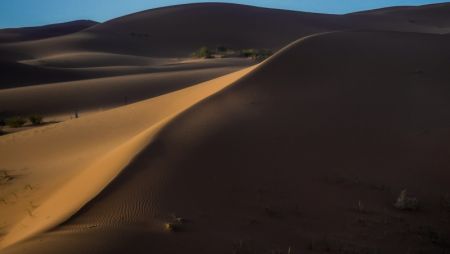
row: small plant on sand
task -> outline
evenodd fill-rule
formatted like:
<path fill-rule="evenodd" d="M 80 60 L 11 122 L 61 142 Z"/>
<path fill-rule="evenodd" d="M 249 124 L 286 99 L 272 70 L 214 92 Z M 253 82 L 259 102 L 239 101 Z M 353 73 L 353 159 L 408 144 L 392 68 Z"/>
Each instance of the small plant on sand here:
<path fill-rule="evenodd" d="M 11 117 L 6 119 L 5 121 L 6 125 L 7 125 L 12 128 L 16 128 L 21 127 L 27 122 L 25 118 L 18 116 L 14 117 Z"/>
<path fill-rule="evenodd" d="M 177 224 L 173 223 L 165 223 L 165 229 L 170 232 L 175 232 L 179 230 L 179 226 Z"/>
<path fill-rule="evenodd" d="M 405 189 L 403 190 L 402 190 L 394 205 L 394 207 L 400 210 L 411 210 L 409 211 L 417 210 L 419 207 L 419 202 L 417 198 L 415 197 L 408 196 L 407 190 Z"/>
<path fill-rule="evenodd" d="M 43 120 L 43 116 L 37 115 L 32 115 L 28 117 L 29 121 L 33 124 L 31 125 L 38 125 L 42 124 Z"/>
<path fill-rule="evenodd" d="M 204 46 L 205 47 L 202 47 L 196 51 L 192 54 L 193 57 L 202 58 L 212 58 L 212 52 L 209 48 Z"/>
<path fill-rule="evenodd" d="M 365 213 L 366 212 L 365 207 L 361 200 L 358 200 L 357 207 L 357 211 L 361 213 Z"/>
<path fill-rule="evenodd" d="M 5 170 L 0 170 L 0 185 L 3 184 L 5 184 L 13 180 L 14 180 L 15 177 L 11 175 Z"/>
<path fill-rule="evenodd" d="M 239 56 L 248 58 L 252 58 L 254 60 L 263 60 L 269 57 L 273 54 L 272 51 L 265 49 L 245 49 L 240 51 Z"/>
<path fill-rule="evenodd" d="M 175 216 L 176 215 L 172 215 L 172 219 L 171 221 L 164 224 L 165 229 L 170 232 L 175 232 L 180 231 L 182 226 L 186 221 L 184 218 Z"/>

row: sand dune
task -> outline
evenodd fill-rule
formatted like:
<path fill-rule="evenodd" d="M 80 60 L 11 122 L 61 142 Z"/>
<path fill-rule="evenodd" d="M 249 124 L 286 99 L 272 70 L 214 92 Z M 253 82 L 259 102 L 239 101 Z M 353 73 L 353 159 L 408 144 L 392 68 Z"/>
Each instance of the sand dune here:
<path fill-rule="evenodd" d="M 0 43 L 10 43 L 22 41 L 43 39 L 46 38 L 60 36 L 80 31 L 98 24 L 97 22 L 89 20 L 78 20 L 76 21 L 68 22 L 64 23 L 47 25 L 43 26 L 33 27 L 28 27 L 8 29 L 0 29 Z"/>
<path fill-rule="evenodd" d="M 448 33 L 450 19 L 446 13 L 449 5 L 445 4 L 416 7 L 405 7 L 344 15 L 334 15 L 316 14 L 229 4 L 210 3 L 181 5 L 150 10 L 118 18 L 76 33 L 30 41 L 25 40 L 0 45 L 1 65 L 7 69 L 0 79 L 3 88 L 68 81 L 147 72 L 155 69 L 143 69 L 142 66 L 154 66 L 168 58 L 186 58 L 195 50 L 202 46 L 216 47 L 220 45 L 236 49 L 251 48 L 266 48 L 277 50 L 300 37 L 327 31 L 360 29 L 405 31 L 427 33 Z M 35 66 L 31 67 L 20 65 L 19 62 Z M 97 68 L 84 72 L 83 68 L 93 68 Z M 61 25 L 50 26 L 50 28 L 57 27 Z M 137 67 L 132 69 L 129 65 Z"/>
<path fill-rule="evenodd" d="M 242 66 L 218 67 L 204 68 L 190 70 L 170 71 L 142 74 L 125 75 L 116 77 L 109 77 L 67 82 L 38 85 L 33 86 L 0 90 L 0 107 L 5 114 L 14 115 L 21 115 L 40 114 L 49 117 L 57 115 L 59 119 L 70 119 L 76 111 L 81 115 L 94 111 L 99 111 L 158 96 L 170 92 L 235 71 L 243 67 Z"/>
<path fill-rule="evenodd" d="M 396 7 L 386 8 L 355 13 L 346 15 L 347 21 L 354 25 L 355 28 L 384 30 L 417 32 L 426 33 L 433 33 L 442 34 L 450 32 L 450 19 L 448 14 L 450 11 L 450 4 L 446 3 L 442 4 L 436 4 L 414 7 Z"/>
<path fill-rule="evenodd" d="M 211 3 L 183 5 L 152 10 L 119 18 L 77 33 L 53 38 L 0 45 L 6 64 L 17 63 L 14 68 L 33 68 L 39 74 L 42 70 L 63 71 L 91 77 L 78 81 L 50 83 L 0 90 L 0 108 L 22 114 L 39 113 L 52 117 L 61 114 L 66 118 L 76 109 L 83 117 L 0 137 L 0 245 L 4 254 L 49 253 L 329 253 L 443 253 L 450 248 L 449 122 L 450 108 L 450 38 L 448 34 L 448 4 L 383 9 L 345 15 L 322 15 L 226 4 Z M 200 45 L 215 46 L 220 44 L 236 48 L 247 47 L 282 49 L 259 65 L 233 72 L 253 62 L 240 59 L 188 59 L 182 58 Z M 419 210 L 403 211 L 392 205 L 403 189 L 419 201 Z"/>
<path fill-rule="evenodd" d="M 191 106 L 229 85 L 253 69 L 249 68 L 223 77 L 139 103 L 83 118 L 70 121 L 50 127 L 45 127 L 8 136 L 0 139 L 0 152 L 4 157 L 1 165 L 9 170 L 27 168 L 25 175 L 9 186 L 9 190 L 2 190 L 2 199 L 13 200 L 15 202 L 2 204 L 9 207 L 1 215 L 2 219 L 12 228 L 1 242 L 1 246 L 5 247 L 17 241 L 56 225 L 64 221 L 100 192 L 129 162 L 151 139 L 166 122 Z M 24 152 L 29 154 L 26 162 L 20 161 L 17 157 Z M 54 207 L 62 202 L 68 205 L 54 209 Z M 47 185 L 47 177 L 52 177 L 52 183 Z M 23 186 L 38 186 L 35 192 L 33 187 L 25 188 Z M 34 203 L 37 208 L 27 206 Z M 124 125 L 120 122 L 134 123 Z M 51 140 L 55 140 L 50 144 L 46 143 Z M 18 194 L 17 189 L 22 189 Z M 64 170 L 59 169 L 64 166 Z"/>
<path fill-rule="evenodd" d="M 256 62 L 250 59 L 236 58 L 198 60 L 167 58 L 161 58 L 153 59 L 145 57 L 132 56 L 128 55 L 116 55 L 100 53 L 89 53 L 82 56 L 73 57 L 72 53 L 45 59 L 26 60 L 21 63 L 9 62 L 0 62 L 0 66 L 5 72 L 0 78 L 0 89 L 16 88 L 20 87 L 36 85 L 43 85 L 51 83 L 61 83 L 71 81 L 78 81 L 108 77 L 114 77 L 137 74 L 144 74 L 168 72 L 196 70 L 225 67 L 234 67 L 238 68 L 251 65 Z M 148 65 L 139 65 L 144 63 Z"/>
<path fill-rule="evenodd" d="M 117 54 L 125 54 L 156 57 L 185 57 L 201 46 L 215 47 L 221 45 L 237 49 L 248 48 L 266 48 L 277 50 L 300 37 L 320 32 L 348 29 L 371 29 L 433 33 L 448 33 L 450 18 L 446 15 L 449 4 L 434 5 L 413 8 L 407 7 L 395 11 L 358 13 L 353 15 L 329 15 L 260 8 L 242 5 L 214 3 L 203 3 L 182 5 L 160 8 L 129 15 L 106 22 L 77 33 L 59 37 L 36 41 L 16 43 L 0 46 L 0 52 L 11 60 L 23 60 L 46 57 L 59 54 L 82 51 L 105 52 Z"/>
<path fill-rule="evenodd" d="M 450 233 L 437 200 L 449 191 L 446 153 L 450 139 L 446 117 L 449 113 L 448 84 L 450 77 L 441 63 L 449 60 L 448 42 L 444 36 L 387 32 L 338 32 L 310 37 L 294 43 L 231 87 L 195 106 L 169 123 L 111 185 L 73 218 L 58 229 L 27 242 L 5 250 L 5 253 L 25 253 L 31 249 L 37 253 L 59 253 L 62 245 L 66 253 L 120 253 L 126 250 L 136 253 L 158 252 L 179 253 L 229 253 L 241 241 L 260 253 L 277 249 L 286 250 L 290 247 L 297 252 L 330 248 L 331 253 L 336 251 L 399 253 L 405 246 L 430 253 L 440 253 L 440 246 L 426 237 L 416 240 L 423 230 L 432 230 L 444 236 Z M 392 204 L 402 188 L 407 188 L 425 205 L 421 212 L 404 213 L 393 208 Z M 184 232 L 167 234 L 163 224 L 172 220 L 172 213 L 188 220 L 182 226 Z M 367 212 L 358 212 L 358 202 L 362 202 Z M 399 234 L 403 235 L 400 241 L 393 241 Z"/>
<path fill-rule="evenodd" d="M 30 85 L 42 83 L 48 83 L 63 80 L 72 80 L 81 79 L 80 75 L 67 70 L 58 70 L 37 66 L 32 66 L 25 64 L 13 62 L 5 61 L 0 61 L 0 67 L 2 70 L 2 74 L 0 77 L 0 89 L 4 89 Z"/>
<path fill-rule="evenodd" d="M 170 59 L 161 59 L 127 55 L 112 54 L 97 52 L 77 52 L 75 53 L 70 53 L 66 54 L 54 55 L 47 57 L 22 61 L 22 63 L 34 65 L 39 65 L 56 67 L 69 68 L 103 67 L 108 66 L 137 66 L 158 65 L 171 63 Z"/>

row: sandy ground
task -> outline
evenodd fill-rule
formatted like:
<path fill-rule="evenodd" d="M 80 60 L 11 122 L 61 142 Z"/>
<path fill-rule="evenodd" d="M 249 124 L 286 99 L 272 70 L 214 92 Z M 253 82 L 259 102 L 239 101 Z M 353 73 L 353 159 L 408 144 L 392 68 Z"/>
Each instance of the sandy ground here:
<path fill-rule="evenodd" d="M 70 119 L 77 111 L 79 115 L 84 115 L 90 112 L 105 110 L 110 108 L 124 105 L 170 92 L 232 72 L 242 68 L 242 66 L 229 66 L 231 67 L 206 68 L 202 68 L 191 70 L 173 71 L 139 74 L 125 75 L 59 83 L 44 84 L 32 86 L 0 90 L 0 107 L 4 111 L 11 115 L 19 115 L 40 114 L 46 116 L 48 120 L 53 120 Z M 55 115 L 60 117 L 55 119 Z"/>
<path fill-rule="evenodd" d="M 155 133 L 171 119 L 195 104 L 236 81 L 251 69 L 243 70 L 214 80 L 138 103 L 82 118 L 76 119 L 62 123 L 9 135 L 1 138 L 2 165 L 13 178 L 2 190 L 2 198 L 7 209 L 3 209 L 1 216 L 4 224 L 10 228 L 2 242 L 2 247 L 58 224 L 64 221 L 100 192 L 131 160 L 141 150 L 150 142 Z M 28 154 L 26 162 L 18 159 L 24 154 Z M 47 185 L 48 178 L 52 179 L 52 185 Z M 125 121 L 133 124 L 122 125 Z M 59 206 L 62 202 L 68 206 Z"/>
<path fill-rule="evenodd" d="M 5 254 L 46 253 L 331 253 L 447 253 L 450 247 L 450 193 L 448 152 L 450 148 L 450 86 L 450 38 L 448 34 L 448 4 L 392 8 L 339 16 L 301 13 L 221 4 L 193 4 L 147 11 L 113 20 L 78 33 L 35 41 L 20 42 L 0 46 L 0 52 L 9 52 L 4 61 L 42 68 L 83 73 L 103 71 L 107 76 L 37 84 L 0 90 L 0 107 L 26 114 L 36 111 L 48 116 L 68 118 L 77 107 L 82 112 L 81 117 L 0 137 L 0 246 Z M 201 42 L 214 44 L 223 39 L 212 33 L 204 39 L 180 29 L 174 34 L 172 25 L 197 25 L 206 17 L 212 17 L 208 25 L 227 28 L 224 17 L 233 17 L 230 22 L 243 22 L 242 30 L 224 31 L 231 45 L 282 48 L 278 53 L 259 65 L 235 71 L 253 63 L 245 60 L 187 60 L 181 56 Z M 309 21 L 277 33 L 275 26 L 246 35 L 241 33 L 248 24 L 241 19 L 247 15 L 278 25 L 303 20 Z M 406 189 L 409 199 L 418 200 L 418 209 L 402 210 L 393 206 L 401 191 Z M 140 47 L 146 38 L 156 34 L 160 35 L 151 49 Z M 141 35 L 127 49 L 118 46 L 130 42 L 130 32 Z M 145 73 L 126 73 L 143 69 L 155 71 Z M 160 20 L 161 28 L 149 25 Z M 167 21 L 173 15 L 179 18 L 171 23 Z M 168 66 L 183 69 L 161 70 Z M 103 44 L 108 46 L 102 51 L 96 50 Z"/>

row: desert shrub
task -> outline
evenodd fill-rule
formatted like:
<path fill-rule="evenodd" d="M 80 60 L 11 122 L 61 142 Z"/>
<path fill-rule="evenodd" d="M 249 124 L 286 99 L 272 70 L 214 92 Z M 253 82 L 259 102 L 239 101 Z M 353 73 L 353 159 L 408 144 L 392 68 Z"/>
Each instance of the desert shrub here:
<path fill-rule="evenodd" d="M 175 232 L 179 230 L 179 226 L 177 224 L 171 223 L 167 223 L 165 224 L 165 228 L 167 231 L 174 232 Z"/>
<path fill-rule="evenodd" d="M 397 209 L 404 210 L 417 210 L 419 207 L 419 202 L 417 198 L 408 196 L 407 191 L 405 188 L 404 190 L 402 190 L 394 205 Z"/>
<path fill-rule="evenodd" d="M 255 60 L 263 60 L 269 57 L 273 54 L 272 51 L 271 51 L 267 49 L 244 49 L 239 52 L 239 56 L 242 57 L 251 58 Z"/>
<path fill-rule="evenodd" d="M 272 55 L 273 55 L 273 52 L 270 50 L 264 49 L 257 51 L 256 59 L 259 60 L 264 60 L 268 58 Z"/>
<path fill-rule="evenodd" d="M 254 49 L 244 49 L 239 51 L 239 56 L 242 57 L 248 57 L 246 58 L 253 57 L 255 54 L 256 56 L 256 50 Z"/>
<path fill-rule="evenodd" d="M 27 122 L 25 118 L 18 116 L 14 117 L 11 117 L 6 119 L 5 122 L 9 127 L 16 128 L 21 127 Z"/>
<path fill-rule="evenodd" d="M 4 184 L 8 184 L 6 183 L 10 182 L 15 179 L 15 176 L 9 174 L 8 171 L 4 170 L 0 170 L 0 185 Z"/>
<path fill-rule="evenodd" d="M 192 54 L 194 57 L 203 58 L 211 58 L 212 56 L 212 51 L 207 47 L 202 47 L 196 51 Z"/>
<path fill-rule="evenodd" d="M 172 232 L 176 232 L 181 230 L 182 229 L 182 225 L 187 221 L 184 218 L 175 216 L 176 215 L 172 215 L 172 217 L 171 221 L 164 224 L 166 230 Z"/>
<path fill-rule="evenodd" d="M 43 116 L 37 115 L 32 115 L 28 117 L 29 121 L 34 125 L 38 125 L 42 123 L 43 119 Z"/>

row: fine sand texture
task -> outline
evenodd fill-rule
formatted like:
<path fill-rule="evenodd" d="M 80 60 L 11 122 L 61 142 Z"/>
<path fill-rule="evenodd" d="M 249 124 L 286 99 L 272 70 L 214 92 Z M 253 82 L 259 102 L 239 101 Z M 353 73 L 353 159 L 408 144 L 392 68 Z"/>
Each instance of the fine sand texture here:
<path fill-rule="evenodd" d="M 449 4 L 388 8 L 341 15 L 330 15 L 278 10 L 231 4 L 205 3 L 158 8 L 122 17 L 78 31 L 0 44 L 0 64 L 9 70 L 0 79 L 0 116 L 40 114 L 59 123 L 32 127 L 0 137 L 0 253 L 5 254 L 45 254 L 200 253 L 235 254 L 354 253 L 375 254 L 422 253 L 441 254 L 450 252 L 450 71 L 450 27 Z M 262 62 L 244 58 L 196 59 L 188 55 L 201 46 L 216 47 L 220 45 L 236 49 L 267 48 L 277 52 Z"/>
<path fill-rule="evenodd" d="M 253 68 L 250 68 L 181 90 L 138 103 L 86 117 L 69 121 L 51 126 L 9 135 L 1 138 L 0 151 L 2 155 L 2 166 L 12 178 L 2 190 L 3 209 L 0 217 L 8 228 L 5 236 L 0 245 L 4 247 L 63 222 L 97 194 L 150 142 L 155 134 L 168 121 L 193 105 L 231 84 Z M 27 153 L 27 161 L 18 159 Z M 134 122 L 129 125 L 123 125 L 122 122 Z M 50 177 L 52 184 L 46 183 Z"/>

